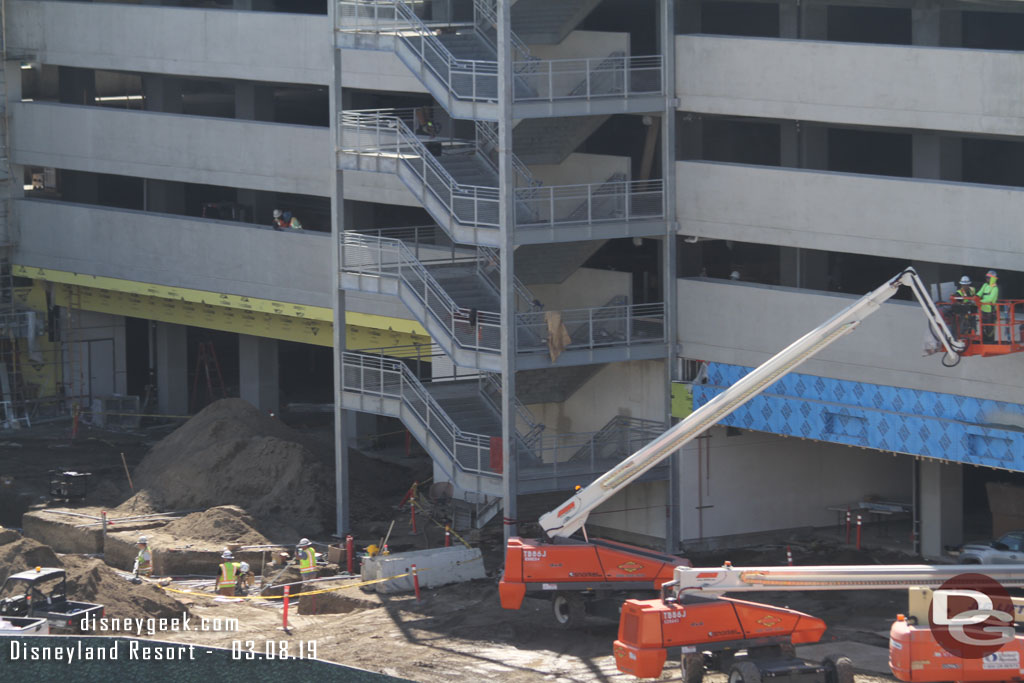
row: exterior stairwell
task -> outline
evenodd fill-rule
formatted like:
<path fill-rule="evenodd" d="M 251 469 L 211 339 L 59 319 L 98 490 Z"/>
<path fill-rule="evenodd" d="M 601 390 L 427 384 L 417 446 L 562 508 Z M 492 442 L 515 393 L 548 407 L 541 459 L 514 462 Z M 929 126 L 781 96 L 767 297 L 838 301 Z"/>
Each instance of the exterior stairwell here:
<path fill-rule="evenodd" d="M 599 4 L 601 0 L 559 0 L 555 2 L 548 0 L 518 0 L 511 8 L 512 29 L 526 44 L 559 44 Z"/>
<path fill-rule="evenodd" d="M 608 120 L 609 116 L 582 116 L 577 117 L 525 119 L 514 128 L 514 153 L 525 164 L 533 165 L 548 164 L 560 164 L 602 125 Z"/>
<path fill-rule="evenodd" d="M 340 48 L 355 49 L 392 50 L 442 106 L 456 118 L 494 121 L 498 119 L 498 72 L 492 44 L 488 38 L 495 22 L 486 9 L 492 2 L 476 0 L 473 26 L 448 25 L 439 34 L 437 25 L 425 25 L 411 5 L 401 0 L 337 0 L 336 43 Z M 663 109 L 663 63 L 660 55 L 632 56 L 621 54 L 579 59 L 539 60 L 530 56 L 527 47 L 513 33 L 515 80 L 513 91 L 513 118 L 523 118 L 617 113 L 626 110 L 639 112 Z M 576 4 L 570 0 L 560 0 L 549 5 Z M 570 26 L 576 19 L 567 16 L 565 23 Z M 547 20 L 554 23 L 561 21 L 556 17 Z M 549 31 L 537 25 L 538 32 Z"/>
<path fill-rule="evenodd" d="M 399 360 L 346 351 L 341 355 L 342 377 L 339 400 L 343 408 L 399 418 L 433 460 L 435 482 L 451 482 L 454 501 L 461 501 L 461 507 L 471 507 L 474 524 L 481 527 L 500 510 L 502 491 L 502 475 L 490 467 L 490 435 L 463 430 L 443 408 L 405 363 Z"/>
<path fill-rule="evenodd" d="M 541 370 L 527 370 L 517 373 L 516 386 L 518 399 L 526 405 L 545 403 L 560 403 L 566 401 L 604 366 L 599 364 L 564 367 L 554 367 Z"/>
<path fill-rule="evenodd" d="M 569 242 L 541 245 L 522 245 L 515 251 L 516 275 L 525 285 L 538 284 L 557 284 L 561 283 L 584 264 L 607 240 L 588 240 L 590 241 Z"/>

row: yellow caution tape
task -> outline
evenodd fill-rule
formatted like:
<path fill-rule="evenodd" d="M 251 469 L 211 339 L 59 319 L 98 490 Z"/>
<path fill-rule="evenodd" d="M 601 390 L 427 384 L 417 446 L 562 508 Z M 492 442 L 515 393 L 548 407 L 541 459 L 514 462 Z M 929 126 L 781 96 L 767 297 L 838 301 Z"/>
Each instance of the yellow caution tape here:
<path fill-rule="evenodd" d="M 386 582 L 388 581 L 411 576 L 410 572 L 380 579 L 363 581 L 349 584 L 342 586 L 300 593 L 289 594 L 289 598 L 309 595 L 313 595 Z M 200 592 L 180 590 L 163 586 L 158 586 L 164 591 L 210 598 L 228 597 L 238 599 L 257 599 L 264 600 L 283 599 L 284 595 L 276 596 L 265 596 L 261 595 L 251 596 L 223 596 L 215 593 L 213 594 Z M 417 573 L 429 570 L 419 570 L 418 568 Z"/>

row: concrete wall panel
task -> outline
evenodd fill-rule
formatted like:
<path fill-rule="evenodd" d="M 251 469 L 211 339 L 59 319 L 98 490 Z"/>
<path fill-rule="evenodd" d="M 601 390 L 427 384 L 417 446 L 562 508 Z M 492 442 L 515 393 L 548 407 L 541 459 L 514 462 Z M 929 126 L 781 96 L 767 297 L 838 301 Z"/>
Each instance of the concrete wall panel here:
<path fill-rule="evenodd" d="M 8 52 L 29 54 L 42 63 L 91 68 L 288 83 L 329 85 L 331 81 L 331 35 L 327 16 L 265 12 L 233 11 L 101 3 L 13 0 L 7 3 Z"/>
<path fill-rule="evenodd" d="M 1024 212 L 1024 189 L 917 179 L 909 179 L 706 162 L 677 162 L 677 208 L 681 234 L 844 252 L 879 255 L 925 261 L 1016 270 L 1024 260 L 1024 234 L 1018 220 Z"/>
<path fill-rule="evenodd" d="M 916 302 L 890 301 L 853 331 L 800 366 L 799 373 L 1016 403 L 1024 393 L 1024 354 L 990 358 L 968 357 L 955 368 L 943 368 L 938 355 L 924 356 L 922 350 L 926 337 L 930 339 L 922 309 Z M 683 357 L 756 367 L 803 334 L 816 327 L 856 300 L 856 296 L 697 278 L 678 280 L 679 338 Z"/>
<path fill-rule="evenodd" d="M 331 177 L 331 130 L 326 128 L 56 104 L 23 102 L 10 105 L 12 159 L 13 163 L 250 189 L 329 196 Z"/>
<path fill-rule="evenodd" d="M 555 433 L 593 432 L 601 429 L 616 415 L 655 420 L 664 420 L 665 366 L 664 361 L 634 361 L 608 364 L 590 379 L 565 402 L 557 403 L 533 404 L 528 407 L 539 423 L 544 423 Z"/>
<path fill-rule="evenodd" d="M 786 40 L 761 38 L 686 35 L 676 37 L 677 86 L 681 111 L 826 122 L 1024 136 L 1024 53 L 1019 52 Z"/>
<path fill-rule="evenodd" d="M 18 200 L 16 206 L 19 221 L 24 225 L 45 226 L 45 230 L 25 230 L 14 259 L 17 264 L 209 291 L 236 294 L 309 305 L 330 307 L 329 284 L 330 262 L 329 235 L 325 233 L 285 233 L 243 224 L 46 201 Z"/>

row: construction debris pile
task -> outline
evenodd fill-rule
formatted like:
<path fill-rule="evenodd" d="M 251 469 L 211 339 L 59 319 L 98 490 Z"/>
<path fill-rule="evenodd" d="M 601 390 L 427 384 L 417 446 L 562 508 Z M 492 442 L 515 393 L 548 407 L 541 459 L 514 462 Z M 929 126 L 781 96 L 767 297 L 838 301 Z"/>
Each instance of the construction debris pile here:
<path fill-rule="evenodd" d="M 136 618 L 180 618 L 188 611 L 186 607 L 157 586 L 149 583 L 133 584 L 98 559 L 67 555 L 60 558 L 67 572 L 69 595 L 78 600 L 103 604 L 106 617 L 113 619 Z"/>
<path fill-rule="evenodd" d="M 62 566 L 56 555 L 51 548 L 33 539 L 24 537 L 16 531 L 0 527 L 0 583 L 11 574 L 38 566 Z"/>
<path fill-rule="evenodd" d="M 151 535 L 158 537 L 165 536 L 171 539 L 199 539 L 216 544 L 265 545 L 269 543 L 268 539 L 254 528 L 255 520 L 240 507 L 232 505 L 215 507 L 204 511 L 192 513 L 170 523 Z"/>
<path fill-rule="evenodd" d="M 319 533 L 333 518 L 332 491 L 324 484 L 329 481 L 318 458 L 297 432 L 240 399 L 226 399 L 214 402 L 152 448 L 133 473 L 136 494 L 116 509 L 119 516 L 155 511 L 198 510 L 225 505 L 243 506 L 259 528 L 272 535 L 289 537 Z"/>

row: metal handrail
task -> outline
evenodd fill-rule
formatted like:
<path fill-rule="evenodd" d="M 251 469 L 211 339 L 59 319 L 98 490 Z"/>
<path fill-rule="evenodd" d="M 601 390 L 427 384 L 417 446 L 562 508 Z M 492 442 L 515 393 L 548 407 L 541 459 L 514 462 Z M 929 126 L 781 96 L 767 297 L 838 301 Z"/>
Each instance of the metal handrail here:
<path fill-rule="evenodd" d="M 496 0 L 474 0 L 474 27 L 479 35 L 489 42 L 493 48 L 497 49 L 496 39 L 491 38 L 490 29 L 497 31 L 497 25 L 498 21 L 496 7 Z M 509 33 L 512 50 L 513 60 L 517 65 L 521 65 L 516 72 L 531 72 L 536 70 L 539 59 L 533 56 L 525 43 L 510 29 Z M 481 19 L 487 23 L 481 26 Z"/>
<path fill-rule="evenodd" d="M 600 459 L 605 447 L 609 445 L 621 445 L 623 441 L 629 444 L 636 444 L 637 448 L 627 447 L 623 449 L 623 456 L 628 455 L 653 439 L 664 431 L 666 425 L 660 421 L 616 415 L 600 430 L 592 435 L 591 439 L 577 450 L 567 461 L 577 461 L 585 459 Z"/>
<path fill-rule="evenodd" d="M 464 185 L 455 180 L 400 117 L 392 115 L 389 110 L 368 110 L 364 111 L 342 111 L 339 118 L 342 129 L 342 153 L 390 155 L 418 177 L 428 191 L 460 222 L 478 227 L 499 228 L 499 196 L 497 187 Z M 469 212 L 458 211 L 457 201 L 460 205 L 468 203 Z"/>
<path fill-rule="evenodd" d="M 497 124 L 492 122 L 476 121 L 475 125 L 476 145 L 477 151 L 480 155 L 493 169 L 496 173 L 500 173 L 498 157 L 499 143 L 497 129 Z M 536 179 L 528 168 L 515 154 L 510 152 L 512 165 L 517 177 L 517 186 L 521 188 L 535 188 L 542 185 L 542 181 Z"/>
<path fill-rule="evenodd" d="M 522 92 L 514 93 L 514 100 L 518 102 L 571 100 L 613 96 L 627 98 L 632 95 L 655 96 L 665 93 L 663 59 L 662 55 L 632 56 L 621 53 L 614 53 L 605 57 L 540 60 L 533 71 L 518 75 L 523 86 Z"/>
<path fill-rule="evenodd" d="M 500 479 L 501 475 L 485 468 L 484 463 L 489 463 L 490 447 L 490 436 L 461 431 L 405 364 L 399 361 L 352 352 L 343 352 L 342 389 L 377 396 L 401 400 L 416 417 L 434 442 L 438 444 L 456 467 L 465 472 L 477 475 Z M 466 462 L 475 460 L 475 465 Z"/>
<path fill-rule="evenodd" d="M 564 350 L 592 349 L 639 343 L 663 343 L 665 339 L 665 303 L 613 305 L 599 307 L 558 311 L 570 339 Z M 517 313 L 517 352 L 535 352 L 548 349 L 548 325 L 545 312 Z"/>
<path fill-rule="evenodd" d="M 497 295 L 501 296 L 500 277 L 500 256 L 498 250 L 488 247 L 478 245 L 477 272 L 486 285 Z M 517 277 L 513 276 L 513 287 L 520 301 L 528 309 L 532 309 L 535 299 L 533 294 Z"/>
<path fill-rule="evenodd" d="M 491 186 L 464 185 L 457 182 L 407 124 L 400 110 L 376 110 L 344 111 L 339 114 L 343 153 L 391 157 L 415 174 L 426 190 L 430 192 L 458 222 L 476 227 L 498 228 L 500 224 L 499 211 L 499 188 Z M 664 184 L 661 179 L 630 181 L 622 173 L 614 173 L 603 183 L 552 186 L 540 185 L 515 189 L 516 226 L 529 228 L 617 220 L 656 219 L 664 216 Z"/>
<path fill-rule="evenodd" d="M 527 47 L 513 34 L 513 69 L 518 87 L 513 87 L 511 95 L 515 102 L 551 101 L 639 95 L 656 96 L 665 92 L 663 59 L 661 55 L 638 56 L 620 55 L 591 58 L 540 60 L 530 55 Z M 401 0 L 338 0 L 337 30 L 343 33 L 372 33 L 392 35 L 406 46 L 422 65 L 441 81 L 451 96 L 458 100 L 491 102 L 497 99 L 497 60 L 458 60 L 437 37 L 434 30 L 429 27 Z M 486 21 L 496 21 L 496 15 L 488 12 L 486 5 L 475 0 L 475 6 Z M 475 18 L 473 26 L 475 33 L 491 40 Z"/>
<path fill-rule="evenodd" d="M 429 70 L 443 83 L 450 94 L 457 99 L 473 101 L 494 99 L 497 95 L 497 62 L 489 60 L 462 60 L 455 57 L 437 37 L 435 31 L 428 27 L 402 0 L 338 0 L 337 30 L 343 33 L 356 32 L 389 33 L 409 48 L 412 53 L 417 56 L 421 64 Z M 456 79 L 462 85 L 468 77 L 469 81 L 468 91 L 463 90 L 463 85 L 456 86 Z M 362 19 L 367 20 L 367 25 L 363 25 Z"/>
<path fill-rule="evenodd" d="M 664 183 L 662 179 L 629 181 L 624 174 L 616 172 L 602 183 L 574 185 L 548 186 L 543 185 L 532 189 L 529 193 L 517 191 L 517 199 L 527 210 L 520 215 L 517 210 L 517 226 L 528 228 L 543 227 L 574 223 L 590 223 L 615 220 L 656 219 L 664 217 Z"/>
<path fill-rule="evenodd" d="M 537 422 L 530 412 L 517 398 L 514 402 L 516 417 L 516 431 L 519 439 L 531 455 L 535 455 L 534 451 L 541 434 L 545 431 L 546 426 Z M 495 373 L 482 373 L 479 378 L 480 388 L 479 393 L 498 413 L 502 413 L 500 398 L 502 391 L 500 376 Z"/>
<path fill-rule="evenodd" d="M 462 308 L 457 305 L 443 288 L 401 240 L 345 233 L 341 237 L 341 271 L 377 277 L 394 277 L 403 285 L 437 324 L 441 326 L 459 348 L 471 351 L 501 353 L 501 313 Z"/>

